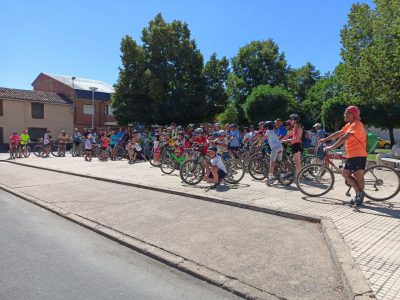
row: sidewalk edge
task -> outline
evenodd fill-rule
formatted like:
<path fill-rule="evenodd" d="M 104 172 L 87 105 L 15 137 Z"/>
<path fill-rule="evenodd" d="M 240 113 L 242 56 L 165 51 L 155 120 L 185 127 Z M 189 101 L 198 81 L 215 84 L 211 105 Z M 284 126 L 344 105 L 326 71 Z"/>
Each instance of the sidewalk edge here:
<path fill-rule="evenodd" d="M 355 262 L 351 253 L 344 240 L 332 220 L 328 218 L 321 218 L 321 224 L 323 232 L 323 236 L 327 244 L 335 265 L 339 271 L 343 285 L 348 295 L 349 299 L 365 300 L 368 299 L 376 299 L 374 294 L 367 281 Z"/>

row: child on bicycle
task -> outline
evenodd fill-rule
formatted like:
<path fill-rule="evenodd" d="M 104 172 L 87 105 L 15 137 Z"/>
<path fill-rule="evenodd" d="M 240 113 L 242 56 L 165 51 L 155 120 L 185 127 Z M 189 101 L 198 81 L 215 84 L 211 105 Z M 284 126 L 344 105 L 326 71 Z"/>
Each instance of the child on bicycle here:
<path fill-rule="evenodd" d="M 265 126 L 267 130 L 265 134 L 261 140 L 260 139 L 259 146 L 263 144 L 265 140 L 268 140 L 268 143 L 271 149 L 270 158 L 270 164 L 269 169 L 268 182 L 271 183 L 275 180 L 274 177 L 275 162 L 278 160 L 278 161 L 282 160 L 282 156 L 283 148 L 282 144 L 279 138 L 274 129 L 275 125 L 273 121 L 268 121 L 263 125 Z"/>
<path fill-rule="evenodd" d="M 211 159 L 210 163 L 206 162 L 206 174 L 203 179 L 209 183 L 214 183 L 213 187 L 216 188 L 227 174 L 227 170 L 222 160 L 221 156 L 217 154 L 217 148 L 214 146 L 210 146 L 207 151 L 207 154 Z"/>
<path fill-rule="evenodd" d="M 13 132 L 13 134 L 9 137 L 10 141 L 10 158 L 8 159 L 13 159 L 17 158 L 18 152 L 17 154 L 20 141 L 20 137 L 18 136 L 17 132 Z"/>
<path fill-rule="evenodd" d="M 229 144 L 228 139 L 227 139 L 225 130 L 220 130 L 218 133 L 218 137 L 214 142 L 217 148 L 217 153 L 221 156 L 223 160 L 226 160 L 228 158 L 229 158 L 228 146 Z"/>
<path fill-rule="evenodd" d="M 109 139 L 103 131 L 100 141 L 101 141 L 101 145 L 102 151 L 101 153 L 102 161 L 107 161 L 107 149 L 109 146 L 110 139 L 109 141 Z"/>
<path fill-rule="evenodd" d="M 119 142 L 120 138 L 119 137 L 115 132 L 116 131 L 112 131 L 111 134 L 110 138 L 111 156 L 111 160 L 116 160 L 116 146 Z"/>
<path fill-rule="evenodd" d="M 25 129 L 24 129 L 20 137 L 20 149 L 19 153 L 20 157 L 26 156 L 28 155 L 28 151 L 27 147 L 30 142 L 30 137 L 27 130 Z"/>

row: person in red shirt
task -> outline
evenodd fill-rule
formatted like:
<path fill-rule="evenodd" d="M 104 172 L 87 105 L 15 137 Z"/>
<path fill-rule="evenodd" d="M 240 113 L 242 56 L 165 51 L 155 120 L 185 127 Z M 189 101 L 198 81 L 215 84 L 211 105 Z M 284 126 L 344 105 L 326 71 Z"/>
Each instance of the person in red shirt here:
<path fill-rule="evenodd" d="M 102 155 L 101 153 L 102 159 L 102 161 L 107 161 L 107 149 L 109 146 L 110 139 L 108 138 L 104 132 L 103 133 L 100 140 L 101 141 Z"/>
<path fill-rule="evenodd" d="M 10 141 L 10 146 L 9 144 L 10 150 L 10 158 L 8 159 L 15 159 L 17 156 L 17 150 L 20 143 L 20 138 L 17 133 L 18 132 L 13 132 L 13 134 L 9 137 Z"/>

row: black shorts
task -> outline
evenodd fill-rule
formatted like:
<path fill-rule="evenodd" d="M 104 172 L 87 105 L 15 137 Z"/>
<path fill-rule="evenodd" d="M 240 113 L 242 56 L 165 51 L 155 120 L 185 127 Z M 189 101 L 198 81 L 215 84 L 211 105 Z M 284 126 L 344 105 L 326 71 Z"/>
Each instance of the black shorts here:
<path fill-rule="evenodd" d="M 298 152 L 302 153 L 303 151 L 303 147 L 301 143 L 296 143 L 291 145 L 293 155 L 294 154 Z"/>
<path fill-rule="evenodd" d="M 102 147 L 100 148 L 104 151 L 106 151 L 108 147 Z"/>
<path fill-rule="evenodd" d="M 353 173 L 359 170 L 365 170 L 366 165 L 367 157 L 351 157 L 353 158 L 348 158 L 344 167 L 345 170 L 348 170 L 352 172 Z"/>
<path fill-rule="evenodd" d="M 227 175 L 223 170 L 219 169 L 218 170 L 218 181 L 221 182 L 223 178 Z M 210 178 L 214 178 L 212 172 L 210 172 L 208 177 Z"/>
<path fill-rule="evenodd" d="M 115 144 L 110 144 L 110 148 L 113 149 L 115 148 Z"/>

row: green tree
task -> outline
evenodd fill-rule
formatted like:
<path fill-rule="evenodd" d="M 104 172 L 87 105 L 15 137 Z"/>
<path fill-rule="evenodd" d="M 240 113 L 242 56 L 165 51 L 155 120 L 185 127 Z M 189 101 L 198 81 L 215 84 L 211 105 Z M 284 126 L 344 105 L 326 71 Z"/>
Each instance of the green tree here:
<path fill-rule="evenodd" d="M 331 99 L 335 97 L 342 97 L 342 94 L 345 93 L 345 89 L 343 85 L 341 77 L 343 67 L 340 63 L 335 69 L 332 74 L 327 74 L 321 77 L 316 81 L 315 85 L 310 88 L 308 92 L 305 100 L 301 104 L 301 111 L 304 116 L 306 116 L 309 123 L 307 127 L 312 126 L 311 122 L 312 123 L 324 121 L 321 113 L 323 104 Z"/>
<path fill-rule="evenodd" d="M 315 66 L 308 62 L 306 65 L 300 68 L 296 69 L 290 69 L 288 73 L 288 89 L 295 97 L 298 102 L 303 102 L 307 97 L 309 91 L 316 83 L 320 76 L 320 71 L 316 70 Z"/>
<path fill-rule="evenodd" d="M 207 117 L 210 119 L 224 111 L 228 103 L 228 97 L 226 89 L 226 82 L 228 78 L 229 72 L 229 63 L 228 58 L 224 57 L 219 60 L 214 52 L 210 58 L 210 59 L 205 65 L 203 70 L 203 74 L 205 81 L 206 86 L 205 90 L 207 110 Z"/>
<path fill-rule="evenodd" d="M 254 41 L 244 46 L 239 49 L 237 55 L 232 58 L 231 62 L 232 68 L 232 72 L 227 81 L 227 91 L 229 100 L 233 102 L 238 114 L 238 122 L 243 123 L 247 122 L 242 106 L 254 88 L 260 85 L 281 86 L 285 86 L 287 82 L 287 64 L 284 53 L 281 53 L 277 44 L 271 39 L 263 41 Z"/>
<path fill-rule="evenodd" d="M 231 101 L 227 106 L 225 110 L 217 116 L 217 120 L 223 124 L 225 124 L 230 123 L 228 124 L 236 123 L 238 119 L 238 114 L 237 110 L 235 106 Z"/>
<path fill-rule="evenodd" d="M 112 102 L 117 120 L 121 123 L 140 122 L 151 123 L 155 122 L 163 124 L 175 121 L 184 124 L 203 121 L 207 114 L 207 104 L 205 95 L 206 89 L 206 80 L 203 74 L 203 56 L 197 48 L 195 41 L 190 38 L 190 32 L 187 24 L 176 20 L 170 23 L 165 22 L 160 13 L 154 19 L 149 22 L 149 26 L 142 31 L 142 43 L 140 47 L 131 37 L 127 36 L 121 42 L 121 56 L 122 62 Z"/>
<path fill-rule="evenodd" d="M 261 121 L 269 120 L 273 120 L 279 116 L 287 116 L 288 114 L 289 107 L 291 107 L 293 102 L 295 102 L 293 95 L 282 87 L 273 87 L 265 85 L 260 85 L 252 90 L 250 95 L 247 99 L 243 106 L 244 111 L 248 120 L 253 123 L 257 123 Z"/>
<path fill-rule="evenodd" d="M 149 96 L 152 100 L 153 106 L 154 119 L 161 123 L 167 123 L 174 121 L 184 124 L 192 122 L 198 122 L 204 120 L 206 113 L 205 90 L 205 81 L 202 74 L 203 68 L 203 56 L 197 48 L 195 41 L 190 38 L 190 31 L 187 24 L 177 20 L 170 23 L 165 22 L 161 14 L 158 14 L 153 20 L 149 22 L 149 26 L 142 31 L 142 38 L 143 46 L 148 57 L 148 68 L 150 76 L 149 81 Z"/>
<path fill-rule="evenodd" d="M 344 78 L 344 82 L 348 87 L 351 93 L 359 97 L 363 103 L 367 103 L 370 105 L 382 105 L 383 111 L 390 111 L 390 107 L 400 105 L 400 74 L 399 70 L 400 62 L 400 2 L 396 0 L 375 0 L 376 7 L 372 10 L 367 4 L 354 4 L 349 15 L 348 22 L 341 32 L 341 37 L 343 48 L 341 53 L 344 63 L 346 75 Z M 400 126 L 400 118 L 396 123 L 391 123 L 388 118 L 388 123 L 382 125 L 389 129 L 392 144 L 394 141 L 393 128 Z"/>
<path fill-rule="evenodd" d="M 119 123 L 126 125 L 132 121 L 136 121 L 146 123 L 150 123 L 153 121 L 152 100 L 148 95 L 148 82 L 150 75 L 147 69 L 147 60 L 144 48 L 139 46 L 131 37 L 127 36 L 122 39 L 121 46 L 121 53 L 122 67 L 119 68 L 119 78 L 114 86 L 115 92 L 112 96 L 111 104 L 114 110 L 114 114 Z"/>

